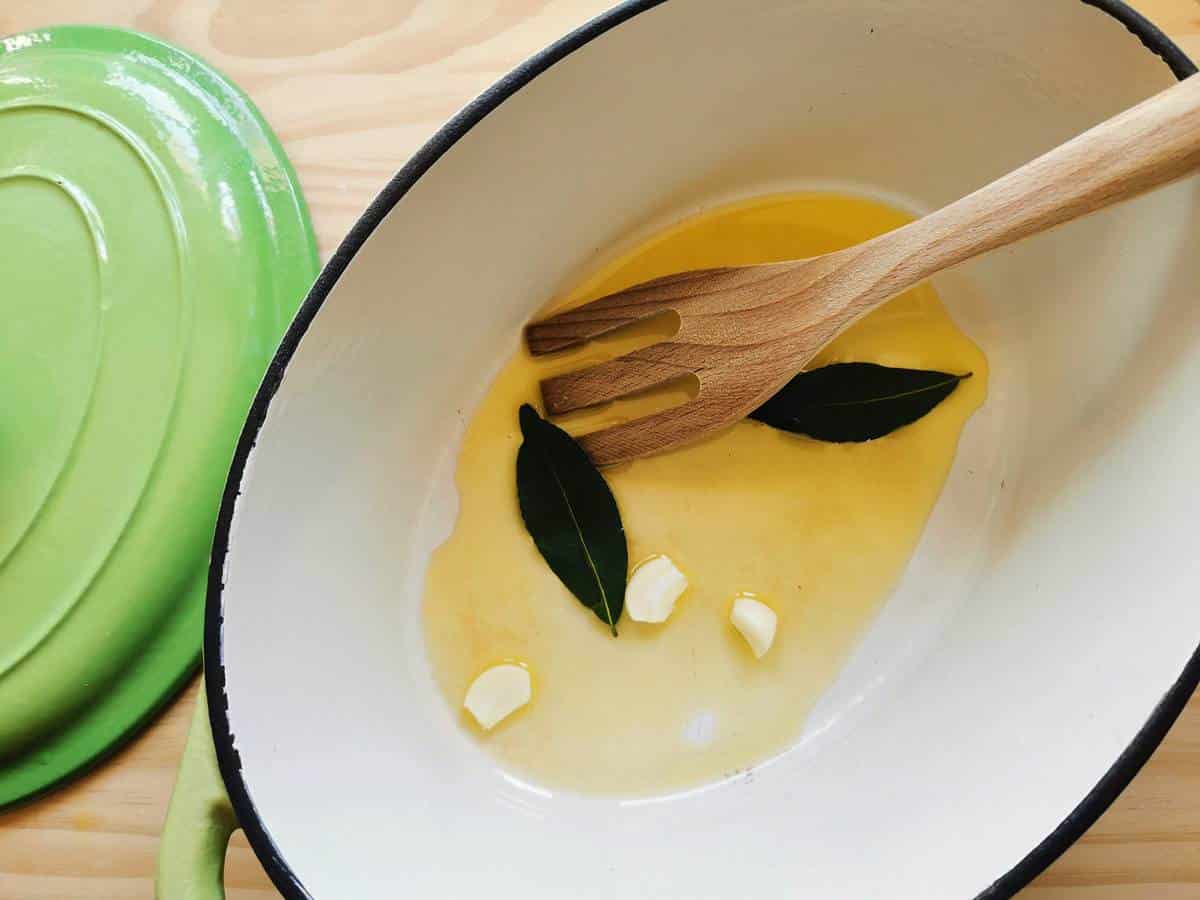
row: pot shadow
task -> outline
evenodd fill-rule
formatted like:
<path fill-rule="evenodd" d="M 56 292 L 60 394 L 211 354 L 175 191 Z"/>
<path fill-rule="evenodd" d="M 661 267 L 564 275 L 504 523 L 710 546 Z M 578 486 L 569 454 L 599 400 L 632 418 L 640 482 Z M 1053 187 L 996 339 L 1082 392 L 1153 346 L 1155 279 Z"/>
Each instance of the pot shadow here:
<path fill-rule="evenodd" d="M 1172 266 L 1159 291 L 1163 296 L 1124 365 L 1091 395 L 1065 440 L 1049 446 L 1037 457 L 1027 461 L 1003 519 L 993 542 L 992 560 L 1004 560 L 1019 543 L 1024 532 L 1094 463 L 1103 458 L 1129 429 L 1134 428 L 1156 394 L 1160 393 L 1178 365 L 1200 347 L 1200 278 L 1197 273 L 1197 260 L 1200 256 L 1200 184 L 1193 193 L 1182 228 L 1188 236 L 1174 253 Z M 1029 428 L 1036 428 L 1038 416 L 1031 412 Z M 1182 397 L 1174 401 L 1183 415 Z M 1108 248 L 1097 248 L 1100 256 Z"/>

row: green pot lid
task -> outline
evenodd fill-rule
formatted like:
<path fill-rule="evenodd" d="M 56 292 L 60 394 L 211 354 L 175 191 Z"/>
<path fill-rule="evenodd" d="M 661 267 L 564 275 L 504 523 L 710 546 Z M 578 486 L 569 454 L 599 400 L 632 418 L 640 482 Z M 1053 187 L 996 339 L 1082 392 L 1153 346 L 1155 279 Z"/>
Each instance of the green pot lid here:
<path fill-rule="evenodd" d="M 280 337 L 317 271 L 315 241 L 295 175 L 276 138 L 246 96 L 200 59 L 156 39 L 122 30 L 62 26 L 0 39 L 0 807 L 37 794 L 98 758 L 135 730 L 178 688 L 198 663 L 207 562 L 221 490 L 246 411 Z"/>

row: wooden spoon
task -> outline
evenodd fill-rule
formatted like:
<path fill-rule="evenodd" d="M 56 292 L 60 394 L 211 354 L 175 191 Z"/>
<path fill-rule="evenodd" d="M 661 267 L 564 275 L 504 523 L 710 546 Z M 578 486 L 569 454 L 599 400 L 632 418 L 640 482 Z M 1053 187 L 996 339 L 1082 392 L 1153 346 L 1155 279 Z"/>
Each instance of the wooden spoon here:
<path fill-rule="evenodd" d="M 851 248 L 808 259 L 771 264 L 690 271 L 645 282 L 527 326 L 526 335 L 531 353 L 542 354 L 564 349 L 657 314 L 672 312 L 679 317 L 679 331 L 670 339 L 588 368 L 542 381 L 544 406 L 551 416 L 598 404 L 694 375 L 701 387 L 694 401 L 582 436 L 582 445 L 597 465 L 609 465 L 667 450 L 700 439 L 745 418 L 803 368 L 822 347 L 859 318 L 911 286 L 955 264 L 1180 178 L 1200 166 L 1200 76 L 1193 76 L 1110 119 L 983 188 L 919 220 Z"/>

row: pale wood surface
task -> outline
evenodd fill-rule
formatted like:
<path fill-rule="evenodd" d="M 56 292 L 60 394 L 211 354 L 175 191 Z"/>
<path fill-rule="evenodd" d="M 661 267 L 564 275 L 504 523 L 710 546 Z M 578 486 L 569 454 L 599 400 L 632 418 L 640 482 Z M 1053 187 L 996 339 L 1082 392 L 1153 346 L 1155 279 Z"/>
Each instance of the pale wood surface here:
<path fill-rule="evenodd" d="M 298 169 L 312 207 L 323 255 L 327 255 L 387 178 L 445 118 L 525 56 L 608 5 L 604 0 L 0 0 L 0 35 L 67 21 L 117 24 L 159 34 L 206 57 L 247 89 L 275 127 Z M 158 833 L 189 724 L 192 688 L 144 736 L 93 774 L 46 799 L 0 817 L 0 900 L 150 900 Z M 1088 835 L 1021 896 L 1027 900 L 1200 900 L 1200 700 L 1194 699 L 1150 764 Z M 1192 57 L 1200 59 L 1200 6 L 1193 0 L 1136 0 L 1135 4 L 1171 34 Z M 265 900 L 276 896 L 240 836 L 231 849 L 227 876 L 230 900 Z"/>

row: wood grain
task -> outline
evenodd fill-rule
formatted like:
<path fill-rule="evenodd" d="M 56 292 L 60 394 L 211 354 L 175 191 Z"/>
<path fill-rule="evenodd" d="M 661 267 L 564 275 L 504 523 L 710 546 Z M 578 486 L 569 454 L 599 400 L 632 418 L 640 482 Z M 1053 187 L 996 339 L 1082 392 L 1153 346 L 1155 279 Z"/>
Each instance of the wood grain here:
<path fill-rule="evenodd" d="M 617 399 L 693 375 L 699 383 L 698 395 L 680 405 L 580 436 L 580 444 L 597 465 L 614 465 L 697 441 L 742 420 L 776 393 L 848 324 L 920 282 L 966 260 L 1192 174 L 1200 164 L 1200 78 L 1190 78 L 1168 88 L 962 198 L 911 223 L 857 245 L 812 258 L 765 264 L 686 271 L 636 284 L 527 326 L 527 347 L 536 355 L 564 349 L 656 315 L 673 314 L 679 324 L 673 336 L 604 362 L 542 380 L 541 391 L 546 410 L 555 415 Z"/>
<path fill-rule="evenodd" d="M 247 89 L 277 130 L 297 167 L 312 208 L 322 252 L 326 257 L 384 182 L 447 116 L 523 58 L 609 5 L 604 0 L 97 0 L 0 0 L 0 34 L 65 22 L 115 24 L 159 34 L 206 57 Z M 0 817 L 0 900 L 151 900 L 158 835 L 190 718 L 194 686 L 142 738 L 84 779 L 47 798 Z M 1022 895 L 1024 900 L 1200 900 L 1200 700 L 1193 700 L 1152 761 L 1091 831 Z M 1200 58 L 1200 7 L 1195 0 L 1135 0 L 1135 5 L 1161 25 L 1194 58 Z M 240 835 L 230 848 L 227 873 L 230 900 L 264 900 L 277 896 Z"/>

